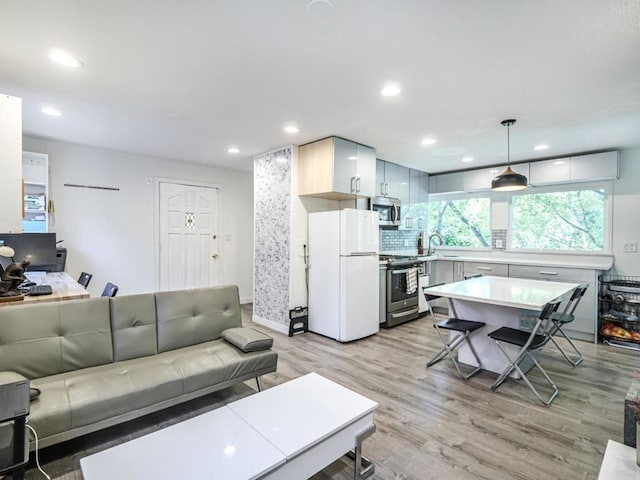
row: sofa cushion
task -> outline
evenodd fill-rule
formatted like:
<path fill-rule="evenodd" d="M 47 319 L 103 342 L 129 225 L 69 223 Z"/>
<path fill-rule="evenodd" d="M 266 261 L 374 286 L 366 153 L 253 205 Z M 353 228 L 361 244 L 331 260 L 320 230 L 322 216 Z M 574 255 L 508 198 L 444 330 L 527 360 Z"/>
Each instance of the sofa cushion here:
<path fill-rule="evenodd" d="M 30 421 L 41 438 L 87 425 L 173 398 L 182 394 L 183 382 L 181 375 L 168 361 L 152 356 L 65 373 L 36 380 L 33 385 L 42 390 L 41 398 L 31 403 Z"/>
<path fill-rule="evenodd" d="M 156 354 L 157 350 L 155 302 L 153 294 L 141 294 L 110 298 L 111 316 L 111 326 L 113 337 L 113 345 L 114 361 L 121 361 Z"/>
<path fill-rule="evenodd" d="M 64 373 L 36 380 L 32 385 L 42 390 L 40 398 L 31 403 L 30 423 L 36 430 L 41 439 L 146 407 L 231 380 L 267 370 L 275 370 L 277 362 L 277 353 L 271 350 L 248 353 L 243 353 L 221 339 L 218 340 L 146 357 Z"/>
<path fill-rule="evenodd" d="M 251 328 L 239 327 L 228 329 L 222 332 L 222 337 L 227 341 L 244 352 L 249 352 L 263 350 L 271 348 L 273 344 L 273 338 L 263 333 Z"/>
<path fill-rule="evenodd" d="M 48 302 L 0 307 L 0 370 L 15 371 L 30 379 L 42 377 L 78 369 L 113 362 L 113 354 L 109 315 L 109 298 L 96 298 L 57 302 Z"/>
<path fill-rule="evenodd" d="M 157 322 L 158 351 L 163 352 L 210 341 L 220 338 L 221 332 L 229 328 L 241 327 L 241 317 L 238 288 L 234 285 L 211 287 L 198 289 L 155 293 Z"/>
<path fill-rule="evenodd" d="M 184 393 L 192 392 L 219 383 L 271 368 L 275 369 L 277 362 L 277 353 L 271 350 L 252 353 L 242 353 L 221 339 L 215 341 L 171 351 L 158 355 L 164 359 L 170 359 L 173 366 L 182 375 Z"/>

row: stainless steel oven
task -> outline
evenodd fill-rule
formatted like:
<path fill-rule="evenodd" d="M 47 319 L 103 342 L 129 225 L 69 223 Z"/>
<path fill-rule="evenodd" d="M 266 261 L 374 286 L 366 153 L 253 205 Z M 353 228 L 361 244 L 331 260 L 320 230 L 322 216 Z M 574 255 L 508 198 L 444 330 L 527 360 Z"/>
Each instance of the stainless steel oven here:
<path fill-rule="evenodd" d="M 387 310 L 386 321 L 380 325 L 384 327 L 390 327 L 418 318 L 419 311 L 418 304 L 418 284 L 420 263 L 417 259 L 404 257 L 405 258 L 393 258 L 387 259 L 387 274 L 386 297 Z"/>
<path fill-rule="evenodd" d="M 383 228 L 396 227 L 400 225 L 401 215 L 401 203 L 399 199 L 387 197 L 375 197 L 370 200 L 370 210 L 378 212 L 379 218 L 379 226 Z"/>

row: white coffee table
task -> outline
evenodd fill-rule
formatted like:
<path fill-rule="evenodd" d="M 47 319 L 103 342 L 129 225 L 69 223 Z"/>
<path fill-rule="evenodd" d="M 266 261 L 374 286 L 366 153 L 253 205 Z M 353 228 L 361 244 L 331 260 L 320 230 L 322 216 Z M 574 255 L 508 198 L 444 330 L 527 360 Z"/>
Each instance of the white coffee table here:
<path fill-rule="evenodd" d="M 343 455 L 355 449 L 355 478 L 366 478 L 374 472 L 374 465 L 365 460 L 366 468 L 362 468 L 361 454 L 362 442 L 375 431 L 373 416 L 377 403 L 319 375 L 311 373 L 210 412 L 120 445 L 81 459 L 81 468 L 85 480 L 161 478 L 218 479 L 282 479 L 299 480 L 310 477 Z"/>

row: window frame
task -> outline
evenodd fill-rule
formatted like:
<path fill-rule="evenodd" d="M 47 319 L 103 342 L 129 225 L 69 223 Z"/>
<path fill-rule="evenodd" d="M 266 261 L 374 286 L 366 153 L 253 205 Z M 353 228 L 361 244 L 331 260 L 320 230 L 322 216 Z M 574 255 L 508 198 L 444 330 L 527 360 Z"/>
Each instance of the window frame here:
<path fill-rule="evenodd" d="M 563 184 L 550 186 L 530 187 L 526 190 L 522 191 L 509 192 L 508 197 L 508 225 L 507 246 L 506 251 L 512 253 L 538 253 L 572 255 L 611 255 L 612 251 L 613 193 L 613 181 L 603 181 L 598 182 Z M 572 250 L 529 248 L 518 248 L 513 246 L 513 196 L 576 191 L 581 190 L 592 190 L 601 188 L 604 192 L 604 227 L 603 238 L 604 242 L 602 250 Z"/>
<path fill-rule="evenodd" d="M 479 191 L 477 192 L 440 193 L 430 194 L 428 196 L 427 220 L 429 217 L 429 209 L 432 202 L 451 200 L 466 200 L 478 198 L 486 198 L 490 201 L 488 205 L 489 211 L 489 247 L 477 247 L 446 245 L 437 245 L 438 249 L 449 250 L 479 251 L 486 252 L 492 250 L 492 230 L 493 200 L 491 191 Z M 427 232 L 435 233 L 431 225 L 427 223 Z"/>

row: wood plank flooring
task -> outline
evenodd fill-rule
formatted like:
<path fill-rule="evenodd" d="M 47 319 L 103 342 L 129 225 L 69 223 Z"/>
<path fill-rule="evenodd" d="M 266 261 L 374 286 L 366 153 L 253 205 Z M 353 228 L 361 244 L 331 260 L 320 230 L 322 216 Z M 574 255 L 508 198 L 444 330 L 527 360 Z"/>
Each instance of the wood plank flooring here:
<path fill-rule="evenodd" d="M 567 480 L 596 478 L 608 438 L 622 442 L 624 397 L 640 362 L 640 353 L 607 346 L 578 342 L 585 356 L 584 363 L 575 369 L 564 361 L 553 345 L 546 345 L 540 359 L 561 392 L 549 408 L 542 406 L 522 381 L 508 380 L 495 392 L 489 390 L 497 374 L 482 372 L 465 382 L 458 377 L 448 358 L 428 369 L 424 365 L 441 347 L 430 318 L 423 318 L 379 333 L 369 338 L 345 344 L 311 333 L 289 337 L 253 323 L 251 305 L 243 307 L 243 324 L 272 334 L 279 359 L 277 372 L 263 377 L 264 386 L 268 388 L 310 372 L 316 372 L 378 402 L 379 406 L 374 416 L 378 431 L 364 443 L 364 454 L 376 463 L 376 480 L 401 480 L 550 479 Z M 46 470 L 56 480 L 82 480 L 79 458 L 225 404 L 251 392 L 246 385 L 236 385 L 230 389 L 115 427 L 42 450 L 41 460 Z M 352 464 L 344 457 L 314 476 L 313 480 L 352 479 Z M 35 468 L 33 457 L 25 478 L 31 480 L 43 478 Z M 540 374 L 531 373 L 531 381 L 541 380 Z M 246 384 L 255 389 L 255 381 Z"/>
<path fill-rule="evenodd" d="M 274 347 L 279 353 L 278 372 L 263 377 L 265 388 L 273 386 L 310 372 L 316 372 L 378 402 L 379 406 L 374 416 L 378 431 L 365 442 L 364 453 L 376 463 L 376 480 L 420 479 L 562 479 L 596 479 L 608 438 L 622 442 L 624 397 L 640 361 L 640 353 L 603 345 L 577 342 L 585 357 L 584 363 L 575 369 L 565 361 L 553 345 L 546 345 L 541 356 L 541 362 L 560 389 L 559 395 L 548 409 L 539 403 L 523 382 L 509 379 L 494 393 L 490 387 L 498 375 L 482 371 L 465 383 L 458 377 L 448 358 L 428 369 L 424 365 L 441 347 L 430 318 L 426 317 L 379 333 L 369 338 L 345 344 L 311 333 L 288 337 L 251 322 L 251 307 L 243 306 L 244 323 L 274 336 Z M 314 480 L 352 478 L 351 465 L 342 459 L 315 476 Z M 543 386 L 541 374 L 532 372 L 530 377 L 536 386 Z"/>

